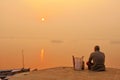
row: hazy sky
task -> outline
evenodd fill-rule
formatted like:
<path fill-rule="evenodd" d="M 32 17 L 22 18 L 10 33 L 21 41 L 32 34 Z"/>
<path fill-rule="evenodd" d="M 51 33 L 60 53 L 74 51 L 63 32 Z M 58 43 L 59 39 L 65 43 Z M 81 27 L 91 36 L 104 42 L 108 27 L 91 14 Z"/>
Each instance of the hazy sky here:
<path fill-rule="evenodd" d="M 21 67 L 21 51 L 23 48 L 26 60 L 25 62 L 27 67 L 33 67 L 37 66 L 42 67 L 48 66 L 46 67 L 55 66 L 68 66 L 72 65 L 71 56 L 72 55 L 80 56 L 84 54 L 86 62 L 91 51 L 93 51 L 93 47 L 97 44 L 101 46 L 102 50 L 106 53 L 106 65 L 108 66 L 120 68 L 119 58 L 120 54 L 119 55 L 120 49 L 120 1 L 118 0 L 0 0 L 0 54 L 1 58 L 0 63 L 0 67 L 1 69 L 6 68 L 10 68 Z M 45 49 L 45 56 L 44 54 L 45 59 L 44 63 L 40 64 L 40 53 L 41 49 Z M 40 19 L 44 17 L 45 18 L 44 22 Z"/>

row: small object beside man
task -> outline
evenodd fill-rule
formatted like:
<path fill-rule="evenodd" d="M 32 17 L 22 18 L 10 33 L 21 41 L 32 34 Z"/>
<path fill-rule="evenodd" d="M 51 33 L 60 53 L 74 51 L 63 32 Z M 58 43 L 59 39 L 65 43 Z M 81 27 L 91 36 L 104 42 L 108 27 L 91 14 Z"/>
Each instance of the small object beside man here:
<path fill-rule="evenodd" d="M 84 59 L 83 61 L 84 56 L 80 57 L 76 57 L 72 56 L 73 60 L 73 64 L 74 70 L 84 70 L 85 65 L 84 64 Z"/>

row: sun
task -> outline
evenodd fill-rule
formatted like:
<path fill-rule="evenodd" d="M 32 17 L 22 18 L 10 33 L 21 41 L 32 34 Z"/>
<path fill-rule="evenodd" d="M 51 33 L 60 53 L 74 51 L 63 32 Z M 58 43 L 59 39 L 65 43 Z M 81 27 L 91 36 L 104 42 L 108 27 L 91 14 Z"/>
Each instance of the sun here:
<path fill-rule="evenodd" d="M 43 18 L 42 16 L 41 21 L 44 22 L 45 20 L 44 16 Z"/>

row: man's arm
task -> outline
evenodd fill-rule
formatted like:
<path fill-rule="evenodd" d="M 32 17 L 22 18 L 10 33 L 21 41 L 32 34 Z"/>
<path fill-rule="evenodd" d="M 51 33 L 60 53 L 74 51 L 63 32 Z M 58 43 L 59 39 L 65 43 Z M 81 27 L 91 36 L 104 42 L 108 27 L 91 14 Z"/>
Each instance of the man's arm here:
<path fill-rule="evenodd" d="M 92 59 L 92 54 L 91 52 L 89 59 L 89 61 L 87 62 L 91 63 Z"/>

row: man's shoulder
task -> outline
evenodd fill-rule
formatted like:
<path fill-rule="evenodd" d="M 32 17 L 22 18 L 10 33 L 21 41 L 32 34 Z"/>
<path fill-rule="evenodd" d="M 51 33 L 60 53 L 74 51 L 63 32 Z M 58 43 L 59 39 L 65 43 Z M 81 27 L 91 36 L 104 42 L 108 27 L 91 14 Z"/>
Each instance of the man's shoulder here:
<path fill-rule="evenodd" d="M 97 52 L 92 52 L 91 55 L 95 55 L 96 53 Z"/>
<path fill-rule="evenodd" d="M 101 54 L 105 56 L 104 52 L 101 52 Z"/>
<path fill-rule="evenodd" d="M 90 54 L 95 54 L 97 52 L 93 52 Z"/>
<path fill-rule="evenodd" d="M 103 52 L 99 51 L 95 51 L 90 54 L 93 55 L 97 53 L 100 53 L 105 54 Z"/>
<path fill-rule="evenodd" d="M 99 53 L 105 54 L 104 53 L 104 52 L 99 51 Z"/>

